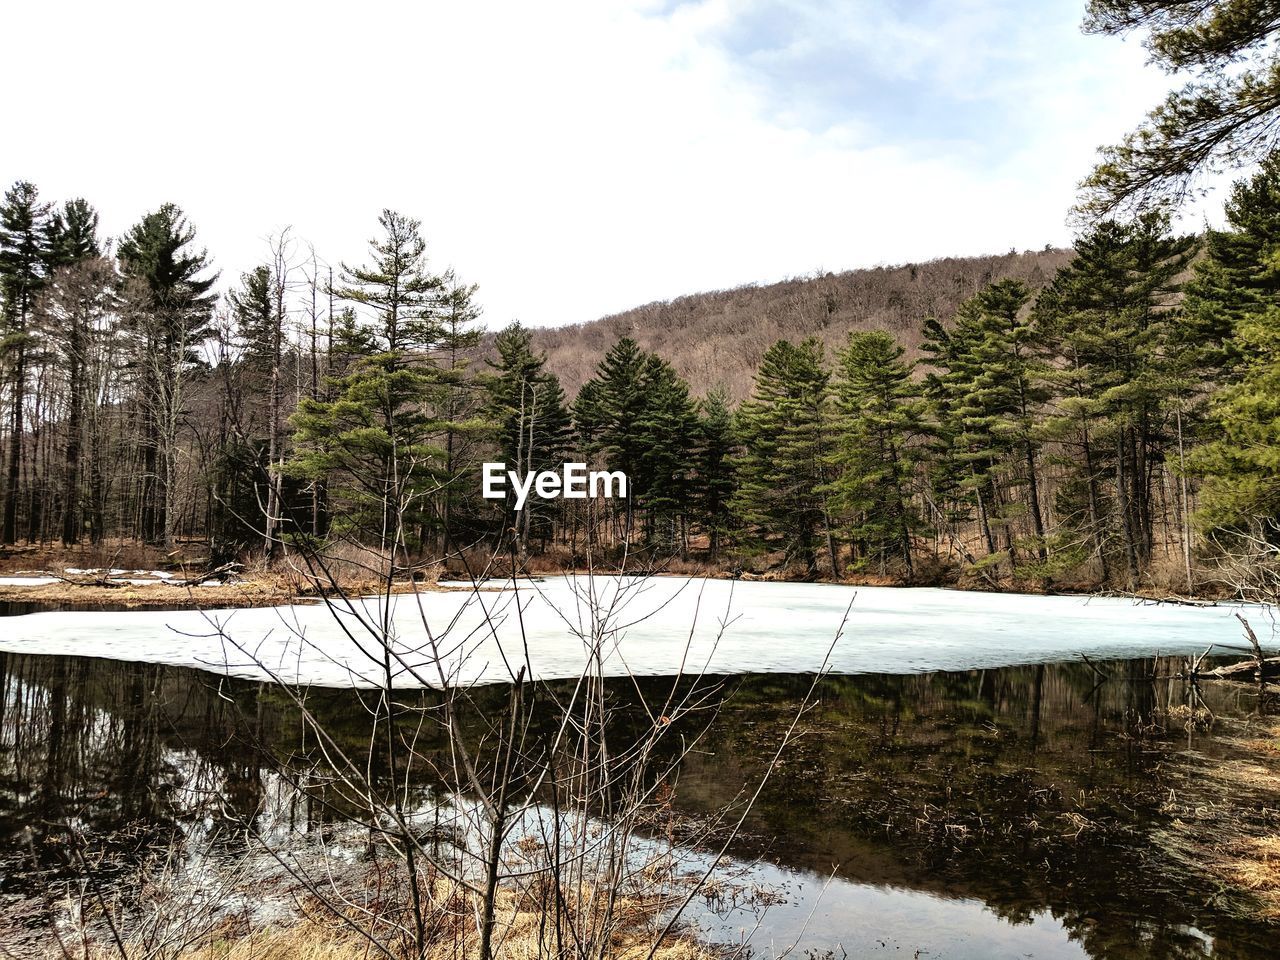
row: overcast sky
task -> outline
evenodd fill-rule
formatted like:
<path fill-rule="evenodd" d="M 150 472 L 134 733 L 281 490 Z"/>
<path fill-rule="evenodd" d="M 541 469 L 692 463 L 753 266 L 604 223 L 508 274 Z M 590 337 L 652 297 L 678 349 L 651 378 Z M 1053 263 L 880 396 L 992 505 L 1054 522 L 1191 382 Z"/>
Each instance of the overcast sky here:
<path fill-rule="evenodd" d="M 827 270 L 1069 243 L 1066 212 L 1099 144 L 1118 140 L 1169 87 L 1137 42 L 1081 35 L 1084 0 L 575 0 L 384 3 L 62 3 L 8 3 L 0 19 L 11 86 L 0 150 L 0 180 L 34 180 L 47 200 L 82 195 L 97 206 L 111 235 L 167 200 L 184 207 L 228 282 L 265 256 L 265 236 L 289 224 L 330 261 L 360 262 L 380 209 L 389 206 L 422 220 L 434 262 L 479 285 L 487 325 L 567 323 L 686 293 Z"/>

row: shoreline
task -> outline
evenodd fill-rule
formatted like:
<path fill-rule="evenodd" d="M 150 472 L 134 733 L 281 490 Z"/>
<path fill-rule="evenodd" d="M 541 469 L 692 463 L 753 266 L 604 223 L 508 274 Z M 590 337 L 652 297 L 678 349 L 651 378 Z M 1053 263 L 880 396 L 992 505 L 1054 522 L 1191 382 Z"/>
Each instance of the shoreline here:
<path fill-rule="evenodd" d="M 119 583 L 78 582 L 46 570 L 25 569 L 11 572 L 0 570 L 0 592 L 0 603 L 67 609 L 137 610 L 148 609 L 257 608 L 322 601 L 324 595 L 285 577 L 273 575 L 250 575 L 232 582 L 183 585 L 156 578 L 146 582 L 122 579 Z M 1190 596 L 1148 586 L 1131 592 L 1086 585 L 1041 586 L 1020 582 L 994 588 L 986 581 L 968 582 L 964 580 L 910 583 L 887 577 L 858 577 L 842 579 L 749 575 L 707 570 L 693 572 L 669 571 L 622 573 L 631 576 L 684 577 L 701 580 L 910 589 L 937 589 L 963 593 L 1129 599 L 1139 602 L 1205 607 L 1232 604 L 1267 605 L 1230 595 L 1225 591 L 1204 591 Z M 471 589 L 464 578 L 452 575 L 435 580 L 396 580 L 392 590 L 393 595 L 411 595 L 417 592 L 452 592 Z M 526 572 L 519 577 L 523 582 L 558 577 L 615 576 L 617 571 L 595 571 L 567 568 Z M 385 586 L 369 581 L 341 585 L 350 596 L 373 596 L 385 593 Z M 492 576 L 476 582 L 481 586 L 508 581 L 508 576 Z"/>

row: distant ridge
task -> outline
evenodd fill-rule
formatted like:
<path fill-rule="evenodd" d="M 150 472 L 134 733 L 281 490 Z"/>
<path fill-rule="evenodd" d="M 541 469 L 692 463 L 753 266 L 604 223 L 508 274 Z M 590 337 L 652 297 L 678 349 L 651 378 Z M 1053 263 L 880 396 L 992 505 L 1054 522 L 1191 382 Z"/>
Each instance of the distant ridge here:
<path fill-rule="evenodd" d="M 1072 255 L 1069 249 L 1047 248 L 1041 251 L 960 258 L 952 257 L 916 263 L 870 268 L 682 296 L 673 300 L 651 303 L 587 323 L 533 330 L 535 346 L 548 354 L 548 367 L 560 377 L 569 396 L 575 395 L 609 347 L 624 334 L 633 337 L 642 347 L 671 361 L 698 396 L 721 384 L 736 402 L 750 394 L 755 370 L 765 350 L 779 338 L 800 339 L 816 336 L 832 351 L 845 341 L 850 331 L 880 329 L 895 333 L 912 354 L 920 348 L 922 320 L 930 316 L 949 319 L 962 301 L 988 282 L 1008 278 L 1021 279 L 1034 289 L 1041 288 Z"/>

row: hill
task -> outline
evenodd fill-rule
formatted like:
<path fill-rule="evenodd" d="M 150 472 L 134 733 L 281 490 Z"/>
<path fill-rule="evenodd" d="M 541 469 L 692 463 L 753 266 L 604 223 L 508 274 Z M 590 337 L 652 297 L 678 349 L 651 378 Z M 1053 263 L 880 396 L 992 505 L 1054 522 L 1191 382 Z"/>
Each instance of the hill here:
<path fill-rule="evenodd" d="M 673 363 L 698 396 L 721 384 L 736 403 L 751 392 L 754 373 L 765 350 L 779 338 L 802 339 L 814 335 L 832 350 L 843 344 L 850 331 L 877 329 L 893 332 L 913 354 L 919 348 L 923 319 L 932 316 L 948 319 L 960 303 L 988 282 L 1010 277 L 1023 280 L 1035 290 L 1044 285 L 1071 256 L 1070 250 L 1047 248 L 1042 251 L 939 260 L 848 271 L 683 296 L 673 300 L 651 303 L 587 323 L 533 330 L 536 347 L 548 355 L 548 367 L 557 374 L 571 397 L 592 374 L 599 360 L 615 341 L 626 334 Z"/>

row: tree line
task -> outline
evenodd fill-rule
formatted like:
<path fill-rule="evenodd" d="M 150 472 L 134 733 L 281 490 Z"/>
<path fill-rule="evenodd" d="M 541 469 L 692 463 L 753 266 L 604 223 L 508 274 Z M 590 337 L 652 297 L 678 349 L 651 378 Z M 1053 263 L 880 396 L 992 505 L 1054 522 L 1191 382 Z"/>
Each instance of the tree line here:
<path fill-rule="evenodd" d="M 136 541 L 172 548 L 182 540 L 205 540 L 218 558 L 350 541 L 419 562 L 497 545 L 579 564 L 590 551 L 704 559 L 728 567 L 783 568 L 804 577 L 876 573 L 922 583 L 958 566 L 989 581 L 1070 579 L 1134 585 L 1156 574 L 1193 584 L 1198 557 L 1237 533 L 1276 538 L 1280 504 L 1280 162 L 1274 155 L 1230 194 L 1225 230 L 1179 236 L 1160 212 L 1095 224 L 1079 236 L 1072 255 L 1038 292 L 1019 279 L 994 280 L 975 290 L 949 319 L 922 316 L 909 354 L 898 331 L 855 331 L 831 355 L 817 339 L 778 340 L 762 356 L 749 398 L 736 405 L 722 388 L 696 398 L 670 361 L 621 336 L 572 399 L 519 323 L 486 335 L 475 287 L 431 266 L 418 221 L 384 210 L 364 264 L 330 267 L 286 230 L 271 240 L 262 263 L 217 295 L 219 277 L 181 209 L 166 203 L 112 242 L 100 236 L 97 212 L 81 198 L 50 205 L 29 182 L 13 184 L 0 207 L 0 282 L 3 295 L 3 543 Z M 493 459 L 525 474 L 576 460 L 627 473 L 631 495 L 623 501 L 531 501 L 522 511 L 480 498 L 480 464 Z"/>

